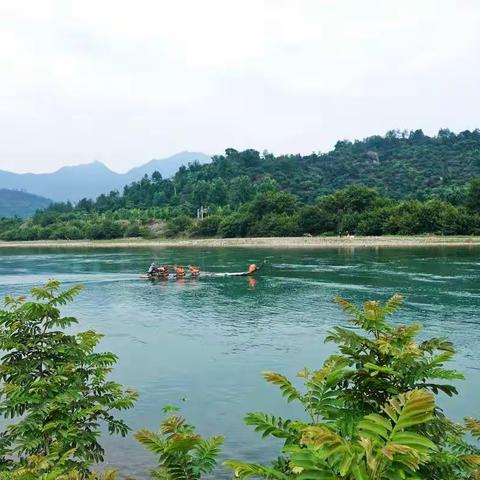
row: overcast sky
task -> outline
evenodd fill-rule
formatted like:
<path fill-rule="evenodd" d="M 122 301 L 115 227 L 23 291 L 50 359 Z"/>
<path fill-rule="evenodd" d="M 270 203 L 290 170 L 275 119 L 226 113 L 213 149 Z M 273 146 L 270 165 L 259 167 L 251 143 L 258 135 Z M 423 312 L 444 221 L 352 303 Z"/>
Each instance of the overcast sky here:
<path fill-rule="evenodd" d="M 77 0 L 0 0 L 0 170 L 49 172 L 62 166 L 99 160 L 118 172 L 186 149 L 211 154 L 222 153 L 226 147 L 266 149 L 275 153 L 306 153 L 329 150 L 337 140 L 359 138 L 393 129 L 421 129 L 430 134 L 445 126 L 455 131 L 480 127 L 480 1 L 474 0 L 289 0 Z"/>

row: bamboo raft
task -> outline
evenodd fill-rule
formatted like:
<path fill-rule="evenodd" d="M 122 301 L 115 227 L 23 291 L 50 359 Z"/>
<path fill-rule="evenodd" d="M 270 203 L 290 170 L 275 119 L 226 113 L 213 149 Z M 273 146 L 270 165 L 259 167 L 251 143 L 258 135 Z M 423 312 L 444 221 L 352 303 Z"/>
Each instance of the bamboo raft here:
<path fill-rule="evenodd" d="M 207 277 L 208 278 L 242 277 L 253 276 L 260 271 L 261 268 L 265 265 L 266 261 L 264 261 L 260 267 L 256 267 L 255 270 L 251 271 L 250 270 L 242 272 L 201 272 L 193 274 L 192 273 L 188 274 L 178 275 L 172 272 L 167 274 L 154 272 L 150 273 L 146 273 L 140 276 L 141 279 L 152 280 L 160 280 L 183 279 L 195 279 Z"/>

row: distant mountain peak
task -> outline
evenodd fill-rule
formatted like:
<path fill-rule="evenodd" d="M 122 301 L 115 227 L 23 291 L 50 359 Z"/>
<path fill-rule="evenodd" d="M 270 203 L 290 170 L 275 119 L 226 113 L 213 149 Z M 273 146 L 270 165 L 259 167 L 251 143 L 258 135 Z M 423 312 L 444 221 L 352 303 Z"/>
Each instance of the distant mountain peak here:
<path fill-rule="evenodd" d="M 64 166 L 59 169 L 54 173 L 69 171 L 77 171 L 86 170 L 95 171 L 93 170 L 100 171 L 107 171 L 112 173 L 116 173 L 109 169 L 103 162 L 96 160 L 91 162 L 83 164 L 71 165 Z"/>
<path fill-rule="evenodd" d="M 186 165 L 197 160 L 201 163 L 207 163 L 211 161 L 211 157 L 201 152 L 197 152 L 183 151 L 166 158 L 160 159 L 153 159 L 143 165 L 130 169 L 125 175 L 135 175 L 139 172 L 143 172 L 141 176 L 142 176 L 146 173 L 151 175 L 155 169 L 160 171 L 164 177 L 169 177 L 175 174 L 178 169 L 181 165 Z"/>

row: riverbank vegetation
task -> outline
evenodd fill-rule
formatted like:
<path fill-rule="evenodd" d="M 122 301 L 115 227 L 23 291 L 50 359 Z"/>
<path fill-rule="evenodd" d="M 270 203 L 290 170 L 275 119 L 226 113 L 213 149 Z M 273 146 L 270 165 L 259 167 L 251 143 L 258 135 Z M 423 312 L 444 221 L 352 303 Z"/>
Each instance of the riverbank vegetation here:
<path fill-rule="evenodd" d="M 419 200 L 397 200 L 382 196 L 374 189 L 360 185 L 352 186 L 321 197 L 313 204 L 303 204 L 292 194 L 279 190 L 273 179 L 249 186 L 254 190 L 249 200 L 239 204 L 238 209 L 228 205 L 210 204 L 207 216 L 202 219 L 195 219 L 192 205 L 182 203 L 177 206 L 120 208 L 116 210 L 105 210 L 94 203 L 85 210 L 80 202 L 76 207 L 68 204 L 56 205 L 37 213 L 30 219 L 0 218 L 0 240 L 23 241 L 57 239 L 71 240 L 86 239 L 94 240 L 137 237 L 150 238 L 189 238 L 280 237 L 284 236 L 353 234 L 360 235 L 410 235 L 427 234 L 450 235 L 480 235 L 480 180 L 471 181 L 466 189 L 465 202 L 456 206 L 441 199 Z M 152 185 L 152 179 L 143 179 L 143 185 Z"/>
<path fill-rule="evenodd" d="M 467 417 L 462 425 L 447 418 L 435 399 L 440 395 L 456 396 L 459 392 L 451 382 L 464 379 L 461 373 L 446 366 L 455 356 L 454 346 L 445 338 L 418 339 L 421 327 L 417 324 L 396 325 L 388 319 L 401 305 L 402 297 L 394 296 L 384 304 L 369 300 L 360 309 L 342 298 L 336 301 L 348 314 L 351 327 L 333 327 L 326 340 L 337 344 L 338 350 L 317 369 L 303 369 L 297 374 L 302 387 L 279 372 L 263 372 L 265 380 L 278 388 L 287 402 L 299 402 L 305 414 L 298 418 L 282 418 L 261 412 L 248 413 L 244 421 L 265 438 L 272 437 L 282 440 L 283 446 L 271 464 L 259 464 L 229 459 L 223 463 L 238 478 L 352 480 L 430 479 L 443 480 L 480 478 L 480 449 L 474 438 L 480 438 L 480 421 Z M 115 480 L 116 472 L 93 473 L 92 468 L 105 454 L 99 442 L 100 424 L 106 424 L 110 434 L 128 435 L 129 427 L 117 416 L 116 411 L 133 407 L 137 394 L 107 378 L 117 359 L 111 352 L 98 353 L 95 348 L 102 336 L 95 332 L 66 333 L 65 329 L 77 322 L 74 318 L 61 316 L 60 308 L 72 300 L 79 290 L 78 286 L 62 291 L 58 282 L 50 281 L 45 287 L 32 289 L 30 298 L 7 298 L 4 309 L 0 311 L 0 348 L 2 352 L 0 371 L 0 412 L 7 421 L 14 421 L 0 434 L 0 480 Z M 178 414 L 177 407 L 164 407 L 167 416 L 158 433 L 142 430 L 134 436 L 155 455 L 159 465 L 150 472 L 152 478 L 168 480 L 193 480 L 204 478 L 215 470 L 223 441 L 222 437 L 203 438 Z"/>
<path fill-rule="evenodd" d="M 362 235 L 411 235 L 428 233 L 446 235 L 480 234 L 480 130 L 455 134 L 445 129 L 433 138 L 418 132 L 393 132 L 353 142 L 339 141 L 332 152 L 324 154 L 275 156 L 267 152 L 226 150 L 225 155 L 214 156 L 211 163 L 202 165 L 195 163 L 180 168 L 174 177 L 166 179 L 157 172 L 125 187 L 122 192 L 115 191 L 101 195 L 95 200 L 84 199 L 75 204 L 59 203 L 37 212 L 31 219 L 0 218 L 0 240 L 87 239 L 109 239 L 127 237 L 165 238 L 188 237 L 192 238 L 266 236 L 331 235 L 347 233 Z M 200 208 L 205 212 L 197 219 Z"/>

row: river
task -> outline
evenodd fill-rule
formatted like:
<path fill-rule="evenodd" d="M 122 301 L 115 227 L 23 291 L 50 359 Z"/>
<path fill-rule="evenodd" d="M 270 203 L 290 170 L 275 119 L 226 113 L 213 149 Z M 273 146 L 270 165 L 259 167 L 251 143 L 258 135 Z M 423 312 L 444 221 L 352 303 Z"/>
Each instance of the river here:
<path fill-rule="evenodd" d="M 223 434 L 227 438 L 221 457 L 267 462 L 275 458 L 280 443 L 262 439 L 243 423 L 242 418 L 249 411 L 263 411 L 293 417 L 302 413 L 294 404 L 285 404 L 276 388 L 265 383 L 261 376 L 261 370 L 274 370 L 293 376 L 304 367 L 315 368 L 334 350 L 332 344 L 324 344 L 323 339 L 329 328 L 345 323 L 345 316 L 332 301 L 337 295 L 358 303 L 371 299 L 385 300 L 397 292 L 405 296 L 405 307 L 393 318 L 397 322 L 421 322 L 425 326 L 423 336 L 447 335 L 457 345 L 458 353 L 455 363 L 468 377 L 460 386 L 461 397 L 452 400 L 442 397 L 440 402 L 453 417 L 479 416 L 480 370 L 480 248 L 450 248 L 298 250 L 223 248 L 195 249 L 184 248 L 88 250 L 4 249 L 0 250 L 0 295 L 21 294 L 51 278 L 60 279 L 66 287 L 78 283 L 85 285 L 82 293 L 64 312 L 78 317 L 81 329 L 94 329 L 105 334 L 100 348 L 115 352 L 120 359 L 113 376 L 117 380 L 136 389 L 140 395 L 136 408 L 123 415 L 133 429 L 146 428 L 156 430 L 162 418 L 161 406 L 168 404 L 180 405 L 184 414 L 204 435 Z M 152 283 L 138 278 L 153 260 L 162 263 L 198 264 L 203 271 L 243 271 L 250 262 L 268 262 L 255 281 L 244 278 L 210 278 Z M 147 478 L 147 472 L 155 459 L 131 438 L 104 437 L 107 464 L 137 478 Z M 229 478 L 220 468 L 214 478 Z"/>

